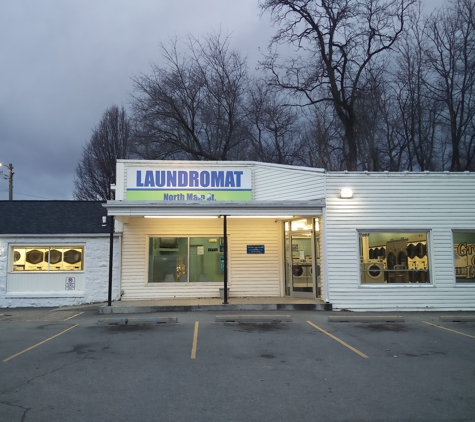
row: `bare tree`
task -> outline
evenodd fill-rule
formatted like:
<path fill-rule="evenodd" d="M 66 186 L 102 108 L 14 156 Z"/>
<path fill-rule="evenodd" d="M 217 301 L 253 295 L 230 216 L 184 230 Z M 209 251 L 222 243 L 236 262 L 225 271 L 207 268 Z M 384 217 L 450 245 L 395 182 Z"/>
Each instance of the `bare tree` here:
<path fill-rule="evenodd" d="M 342 131 L 341 124 L 337 116 L 333 107 L 328 103 L 319 103 L 305 111 L 306 121 L 301 127 L 302 135 L 302 147 L 298 153 L 299 162 L 308 167 L 315 167 L 333 171 L 345 170 L 345 161 L 343 156 L 341 138 L 342 140 Z"/>
<path fill-rule="evenodd" d="M 428 47 L 428 39 L 424 33 L 425 25 L 422 15 L 422 9 L 420 5 L 417 9 L 413 10 L 409 16 L 410 25 L 398 44 L 397 55 L 394 65 L 393 80 L 395 106 L 399 112 L 400 116 L 398 120 L 398 132 L 407 145 L 408 163 L 408 170 L 441 170 L 440 155 L 440 147 L 439 125 L 440 105 L 435 101 L 431 92 L 427 88 L 426 83 L 431 77 L 431 71 L 426 62 L 426 58 L 424 54 Z"/>
<path fill-rule="evenodd" d="M 124 107 L 120 107 L 114 105 L 106 110 L 103 114 L 100 123 L 94 128 L 90 140 L 84 148 L 82 157 L 76 168 L 75 189 L 73 195 L 75 200 L 109 200 L 114 198 L 114 192 L 110 186 L 116 182 L 116 160 L 129 158 L 129 154 L 131 141 L 131 126 Z"/>
<path fill-rule="evenodd" d="M 442 115 L 446 125 L 451 145 L 451 156 L 450 171 L 475 170 L 475 135 L 473 130 L 475 115 L 475 0 L 455 0 L 436 11 L 428 21 L 426 33 L 432 44 L 426 51 L 430 65 L 435 75 L 432 79 L 426 81 L 436 100 L 444 105 L 444 111 Z"/>
<path fill-rule="evenodd" d="M 140 129 L 138 137 L 143 158 L 156 158 L 157 153 L 161 157 L 203 160 L 223 160 L 239 158 L 242 152 L 240 147 L 246 138 L 244 100 L 248 85 L 247 64 L 238 52 L 231 50 L 229 46 L 229 38 L 218 35 L 207 36 L 203 41 L 189 36 L 183 54 L 177 39 L 167 45 L 161 44 L 162 66 L 152 65 L 152 74 L 134 77 L 135 93 L 133 104 L 134 114 Z"/>
<path fill-rule="evenodd" d="M 296 164 L 298 153 L 301 148 L 301 132 L 302 120 L 294 108 L 285 105 L 286 101 L 278 92 L 263 81 L 256 81 L 251 84 L 246 104 L 248 120 L 248 136 L 250 144 L 250 158 L 260 161 L 282 164 Z"/>
<path fill-rule="evenodd" d="M 272 73 L 272 84 L 287 89 L 302 97 L 302 104 L 316 104 L 320 102 L 331 102 L 344 130 L 343 145 L 342 151 L 348 170 L 358 170 L 357 101 L 360 96 L 362 74 L 368 65 L 375 57 L 392 48 L 403 30 L 408 11 L 417 0 L 261 0 L 260 7 L 263 12 L 270 11 L 274 24 L 281 26 L 270 45 L 287 44 L 296 46 L 298 54 L 292 58 L 281 62 L 276 50 L 272 51 L 261 65 Z"/>

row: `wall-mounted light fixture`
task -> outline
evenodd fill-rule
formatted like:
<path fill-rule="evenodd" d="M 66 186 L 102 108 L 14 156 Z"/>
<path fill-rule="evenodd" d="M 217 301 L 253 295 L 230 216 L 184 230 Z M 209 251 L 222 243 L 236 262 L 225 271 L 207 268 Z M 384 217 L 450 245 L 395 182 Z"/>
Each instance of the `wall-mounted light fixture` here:
<path fill-rule="evenodd" d="M 345 187 L 341 189 L 340 190 L 340 198 L 345 199 L 351 199 L 353 196 L 353 189 L 349 187 Z"/>

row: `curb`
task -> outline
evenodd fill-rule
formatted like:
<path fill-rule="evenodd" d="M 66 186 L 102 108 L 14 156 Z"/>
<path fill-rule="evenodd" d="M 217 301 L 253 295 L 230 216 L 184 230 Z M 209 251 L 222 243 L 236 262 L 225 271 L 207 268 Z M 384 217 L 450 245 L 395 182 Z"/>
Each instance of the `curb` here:
<path fill-rule="evenodd" d="M 99 307 L 99 314 L 131 314 L 142 313 L 165 312 L 186 312 L 209 311 L 213 312 L 222 311 L 276 311 L 280 310 L 287 311 L 332 311 L 332 305 L 328 303 L 323 304 L 243 304 L 211 305 L 187 305 L 169 306 L 165 305 L 161 306 L 103 306 Z"/>

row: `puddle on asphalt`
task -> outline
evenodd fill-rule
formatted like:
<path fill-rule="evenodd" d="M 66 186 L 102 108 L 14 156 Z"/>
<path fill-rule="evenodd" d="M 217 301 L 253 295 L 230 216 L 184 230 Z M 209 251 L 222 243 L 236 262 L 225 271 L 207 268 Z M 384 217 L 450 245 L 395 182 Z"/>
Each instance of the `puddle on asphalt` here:
<path fill-rule="evenodd" d="M 233 331 L 250 332 L 268 332 L 281 330 L 285 327 L 281 324 L 271 323 L 237 323 L 236 329 Z"/>
<path fill-rule="evenodd" d="M 272 354 L 261 354 L 260 357 L 268 359 L 273 359 L 276 357 Z"/>
<path fill-rule="evenodd" d="M 101 324 L 103 325 L 98 325 L 94 327 L 88 327 L 91 328 L 100 328 L 112 334 L 126 333 L 135 332 L 145 332 L 150 331 L 154 329 L 158 326 L 161 326 L 161 324 L 134 324 L 130 325 L 120 324 L 122 325 L 114 324 Z"/>
<path fill-rule="evenodd" d="M 408 331 L 408 328 L 406 326 L 399 324 L 363 324 L 356 326 L 370 331 L 377 332 L 397 332 Z"/>

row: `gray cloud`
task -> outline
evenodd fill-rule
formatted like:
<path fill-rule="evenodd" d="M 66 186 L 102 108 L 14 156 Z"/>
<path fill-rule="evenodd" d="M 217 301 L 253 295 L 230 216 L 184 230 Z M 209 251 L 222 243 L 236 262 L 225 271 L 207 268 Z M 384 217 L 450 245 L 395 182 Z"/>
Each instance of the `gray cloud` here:
<path fill-rule="evenodd" d="M 259 57 L 258 48 L 265 49 L 273 32 L 267 18 L 259 19 L 258 0 L 180 0 L 173 2 L 154 0 L 20 0 L 0 2 L 0 75 L 0 162 L 14 165 L 14 199 L 72 199 L 75 168 L 93 128 L 99 121 L 104 110 L 114 104 L 128 106 L 132 89 L 131 75 L 149 71 L 151 62 L 159 63 L 158 44 L 175 36 L 184 37 L 188 34 L 196 36 L 219 31 L 231 34 L 232 46 L 249 57 L 251 70 Z M 0 199 L 8 199 L 8 182 L 0 178 Z"/>

